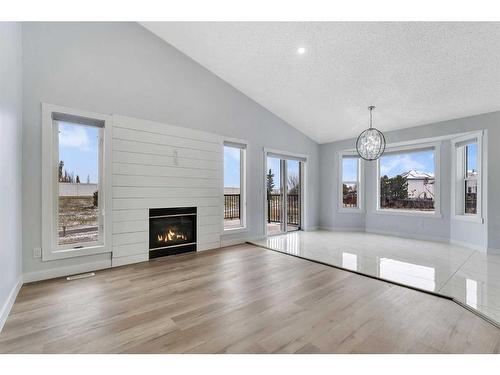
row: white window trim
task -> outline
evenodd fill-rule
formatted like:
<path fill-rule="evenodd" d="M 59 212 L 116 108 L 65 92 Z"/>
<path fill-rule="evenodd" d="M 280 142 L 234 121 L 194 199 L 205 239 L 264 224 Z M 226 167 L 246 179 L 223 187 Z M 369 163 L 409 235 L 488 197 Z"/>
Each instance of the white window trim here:
<path fill-rule="evenodd" d="M 338 154 L 339 186 L 338 187 L 338 213 L 365 213 L 365 196 L 364 192 L 365 188 L 364 185 L 365 177 L 364 168 L 365 164 L 363 160 L 357 155 L 357 152 L 353 150 L 346 151 L 340 151 Z M 345 156 L 357 156 L 358 158 L 358 181 L 356 181 L 358 192 L 358 207 L 343 207 L 343 157 Z"/>
<path fill-rule="evenodd" d="M 247 224 L 247 161 L 248 143 L 246 140 L 234 138 L 224 138 L 222 147 L 224 155 L 224 146 L 237 147 L 244 151 L 240 153 L 240 198 L 241 202 L 240 211 L 241 209 L 240 215 L 241 225 L 237 227 L 227 228 L 224 225 L 224 216 L 223 214 L 222 229 L 224 234 L 234 234 L 248 231 Z M 222 181 L 222 190 L 224 196 L 224 175 Z M 223 157 L 223 164 L 224 162 L 224 156 Z M 224 203 L 223 205 L 223 211 L 224 209 Z"/>
<path fill-rule="evenodd" d="M 485 222 L 484 217 L 485 217 L 484 213 L 487 202 L 485 176 L 487 176 L 486 168 L 487 164 L 485 156 L 485 147 L 486 131 L 479 131 L 462 135 L 451 140 L 452 165 L 451 202 L 451 216 L 452 220 L 472 222 L 483 224 Z M 477 161 L 479 176 L 477 179 L 478 186 L 477 209 L 477 214 L 457 214 L 458 209 L 457 204 L 457 185 L 458 181 L 457 168 L 457 144 L 473 140 L 477 140 Z"/>
<path fill-rule="evenodd" d="M 435 166 L 435 208 L 434 212 L 427 212 L 407 210 L 391 209 L 384 209 L 380 208 L 380 158 L 376 162 L 375 200 L 376 198 L 375 211 L 372 213 L 386 215 L 394 215 L 415 217 L 442 218 L 440 201 L 441 197 L 441 191 L 440 156 L 441 144 L 440 140 L 435 142 L 421 143 L 420 142 L 410 143 L 399 146 L 394 146 L 388 145 L 386 148 L 385 153 L 399 152 L 408 152 L 417 151 L 421 149 L 425 149 L 434 148 L 435 152 L 435 156 L 434 160 Z"/>
<path fill-rule="evenodd" d="M 108 115 L 78 110 L 72 108 L 42 103 L 42 261 L 48 261 L 103 253 L 112 252 L 112 220 L 111 199 L 112 189 L 110 177 L 111 173 L 111 163 L 112 117 Z M 57 219 L 54 215 L 57 204 L 57 196 L 58 190 L 55 183 L 57 174 L 57 163 L 55 157 L 57 153 L 53 125 L 52 113 L 61 113 L 73 116 L 83 117 L 104 122 L 104 127 L 102 131 L 104 135 L 104 142 L 102 146 L 101 165 L 103 172 L 99 179 L 103 190 L 99 195 L 99 205 L 103 218 L 102 242 L 80 248 L 57 246 L 56 231 L 55 223 Z"/>

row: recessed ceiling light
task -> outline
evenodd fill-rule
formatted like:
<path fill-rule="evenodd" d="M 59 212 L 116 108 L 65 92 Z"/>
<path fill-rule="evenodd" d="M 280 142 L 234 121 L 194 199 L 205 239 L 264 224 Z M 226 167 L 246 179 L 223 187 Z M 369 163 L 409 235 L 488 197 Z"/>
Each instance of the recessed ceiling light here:
<path fill-rule="evenodd" d="M 306 51 L 307 50 L 303 47 L 299 47 L 297 50 L 297 53 L 301 55 L 305 53 Z"/>

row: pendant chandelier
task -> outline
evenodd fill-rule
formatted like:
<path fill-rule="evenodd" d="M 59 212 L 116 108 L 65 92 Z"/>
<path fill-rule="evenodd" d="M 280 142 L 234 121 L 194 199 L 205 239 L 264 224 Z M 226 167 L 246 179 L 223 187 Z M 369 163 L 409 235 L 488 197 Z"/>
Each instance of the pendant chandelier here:
<path fill-rule="evenodd" d="M 372 112 L 375 108 L 375 106 L 370 106 L 368 107 L 370 114 L 370 127 L 362 132 L 358 137 L 356 143 L 356 149 L 359 156 L 363 159 L 368 161 L 372 161 L 377 159 L 381 157 L 385 150 L 386 144 L 385 138 L 382 132 L 377 129 L 373 127 L 372 122 L 373 121 Z"/>

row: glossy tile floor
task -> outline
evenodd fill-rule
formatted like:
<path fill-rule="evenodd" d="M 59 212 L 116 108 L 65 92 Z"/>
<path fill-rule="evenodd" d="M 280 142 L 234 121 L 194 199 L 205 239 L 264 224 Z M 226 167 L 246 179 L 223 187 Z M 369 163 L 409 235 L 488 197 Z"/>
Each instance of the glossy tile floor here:
<path fill-rule="evenodd" d="M 480 312 L 500 324 L 500 256 L 487 254 L 466 248 L 449 244 L 400 238 L 390 236 L 356 232 L 335 232 L 318 230 L 309 232 L 296 232 L 269 237 L 251 243 L 285 253 L 321 262 L 416 288 L 449 296 Z"/>

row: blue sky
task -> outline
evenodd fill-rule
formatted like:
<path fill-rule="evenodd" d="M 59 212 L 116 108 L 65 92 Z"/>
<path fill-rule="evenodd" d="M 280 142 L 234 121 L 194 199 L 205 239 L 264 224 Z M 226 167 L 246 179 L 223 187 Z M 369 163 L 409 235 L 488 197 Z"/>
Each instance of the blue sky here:
<path fill-rule="evenodd" d="M 467 169 L 468 171 L 477 170 L 477 143 L 473 143 L 468 145 L 468 162 Z"/>
<path fill-rule="evenodd" d="M 88 175 L 91 183 L 98 183 L 98 143 L 99 129 L 95 127 L 59 122 L 59 160 L 64 161 L 64 168 L 69 173 L 73 172 L 75 178 L 79 174 L 81 183 L 86 183 Z"/>
<path fill-rule="evenodd" d="M 266 176 L 270 168 L 272 170 L 271 171 L 274 175 L 273 179 L 275 187 L 275 189 L 280 189 L 281 187 L 280 163 L 280 160 L 281 159 L 268 157 L 267 160 L 267 165 Z"/>
<path fill-rule="evenodd" d="M 389 177 L 394 177 L 410 170 L 414 170 L 430 174 L 435 174 L 434 161 L 434 150 L 427 150 L 425 151 L 420 151 L 396 154 L 389 154 L 385 155 L 380 158 L 380 175 L 382 176 L 386 175 Z"/>
<path fill-rule="evenodd" d="M 270 169 L 274 176 L 273 180 L 274 180 L 275 189 L 281 189 L 280 164 L 280 159 L 271 157 L 267 157 L 267 168 L 266 175 Z M 288 173 L 288 177 L 293 175 L 298 176 L 299 174 L 299 162 L 294 160 L 287 160 Z"/>
<path fill-rule="evenodd" d="M 224 187 L 233 187 L 240 188 L 240 149 L 232 147 L 224 146 Z"/>
<path fill-rule="evenodd" d="M 342 170 L 343 178 L 342 176 L 343 181 L 357 181 L 357 168 L 358 158 L 343 158 L 342 163 Z"/>

